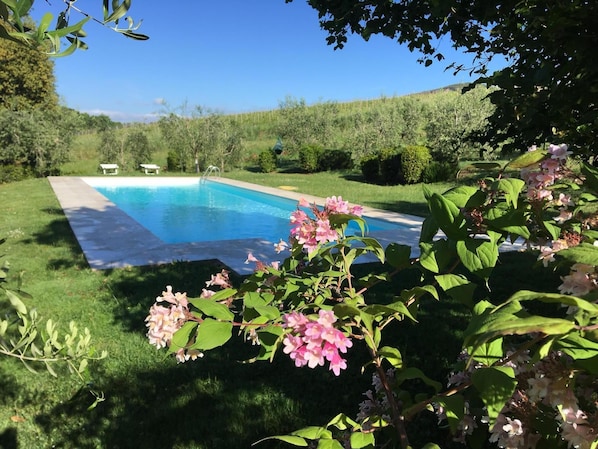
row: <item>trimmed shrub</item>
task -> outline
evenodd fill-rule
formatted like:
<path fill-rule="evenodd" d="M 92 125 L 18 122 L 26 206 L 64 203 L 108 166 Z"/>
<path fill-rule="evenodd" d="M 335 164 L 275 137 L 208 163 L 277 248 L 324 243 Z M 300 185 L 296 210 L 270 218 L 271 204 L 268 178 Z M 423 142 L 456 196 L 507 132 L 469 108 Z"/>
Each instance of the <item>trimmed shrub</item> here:
<path fill-rule="evenodd" d="M 379 160 L 378 155 L 376 153 L 365 156 L 361 159 L 360 164 L 360 168 L 365 181 L 371 183 L 375 183 L 379 181 L 380 174 L 379 173 Z"/>
<path fill-rule="evenodd" d="M 404 183 L 411 184 L 421 181 L 423 172 L 432 159 L 429 149 L 423 146 L 408 146 L 401 152 L 401 167 Z"/>
<path fill-rule="evenodd" d="M 379 164 L 380 180 L 383 184 L 390 185 L 398 184 L 402 178 L 402 169 L 401 150 L 390 148 L 379 150 L 378 154 Z"/>
<path fill-rule="evenodd" d="M 449 162 L 443 161 L 431 161 L 424 170 L 422 174 L 422 182 L 429 183 L 451 181 L 455 180 L 457 169 L 456 165 Z"/>
<path fill-rule="evenodd" d="M 321 154 L 318 163 L 318 169 L 322 171 L 335 170 L 345 170 L 352 169 L 354 165 L 350 152 L 345 151 L 341 150 L 324 150 Z"/>
<path fill-rule="evenodd" d="M 316 145 L 306 145 L 300 148 L 299 155 L 299 162 L 300 168 L 304 171 L 309 173 L 313 173 L 319 171 L 320 167 L 320 158 L 324 151 L 322 146 Z"/>
<path fill-rule="evenodd" d="M 261 172 L 266 173 L 270 173 L 275 171 L 277 167 L 277 156 L 275 150 L 271 149 L 262 151 L 259 155 L 258 160 L 258 164 Z"/>

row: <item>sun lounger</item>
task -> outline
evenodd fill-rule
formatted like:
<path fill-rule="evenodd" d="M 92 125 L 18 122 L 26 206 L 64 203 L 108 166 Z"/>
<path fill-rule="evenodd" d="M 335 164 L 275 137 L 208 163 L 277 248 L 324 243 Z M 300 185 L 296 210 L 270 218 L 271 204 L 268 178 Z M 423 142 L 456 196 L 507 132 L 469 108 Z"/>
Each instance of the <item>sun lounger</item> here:
<path fill-rule="evenodd" d="M 104 175 L 117 175 L 119 166 L 116 164 L 100 164 L 100 167 L 103 172 Z"/>
<path fill-rule="evenodd" d="M 140 164 L 141 169 L 143 170 L 145 174 L 159 174 L 159 172 L 160 166 L 155 164 Z"/>

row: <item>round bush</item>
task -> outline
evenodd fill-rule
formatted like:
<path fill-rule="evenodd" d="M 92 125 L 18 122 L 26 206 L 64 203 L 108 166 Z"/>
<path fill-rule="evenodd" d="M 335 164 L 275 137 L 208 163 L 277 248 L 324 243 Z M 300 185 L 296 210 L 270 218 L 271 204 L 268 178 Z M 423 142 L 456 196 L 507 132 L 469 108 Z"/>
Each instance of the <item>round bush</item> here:
<path fill-rule="evenodd" d="M 374 183 L 378 182 L 380 176 L 379 173 L 379 160 L 377 154 L 371 154 L 362 158 L 360 162 L 360 168 L 363 176 L 366 182 Z"/>
<path fill-rule="evenodd" d="M 391 148 L 381 149 L 378 153 L 380 175 L 382 184 L 392 185 L 397 184 L 402 180 L 402 169 L 401 150 Z"/>
<path fill-rule="evenodd" d="M 319 171 L 320 167 L 320 159 L 323 152 L 323 147 L 316 145 L 306 145 L 300 148 L 299 155 L 299 163 L 302 170 L 309 173 L 313 173 Z"/>
<path fill-rule="evenodd" d="M 265 150 L 260 153 L 258 159 L 258 164 L 261 172 L 267 173 L 274 172 L 277 167 L 277 156 L 275 150 L 269 149 L 270 150 Z"/>
<path fill-rule="evenodd" d="M 346 151 L 340 150 L 324 150 L 321 154 L 318 163 L 318 169 L 322 171 L 335 170 L 343 170 L 352 169 L 354 165 L 350 153 Z"/>
<path fill-rule="evenodd" d="M 429 149 L 423 146 L 407 146 L 400 155 L 402 174 L 404 182 L 408 184 L 412 184 L 421 181 L 423 172 L 432 159 Z"/>

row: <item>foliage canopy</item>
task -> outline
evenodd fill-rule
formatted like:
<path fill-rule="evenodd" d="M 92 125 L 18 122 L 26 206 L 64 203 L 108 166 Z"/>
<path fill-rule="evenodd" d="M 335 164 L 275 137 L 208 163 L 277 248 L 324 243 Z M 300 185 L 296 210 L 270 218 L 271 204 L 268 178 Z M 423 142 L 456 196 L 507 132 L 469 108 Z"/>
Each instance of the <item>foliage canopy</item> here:
<path fill-rule="evenodd" d="M 574 150 L 589 157 L 598 140 L 598 89 L 595 82 L 598 76 L 598 62 L 595 57 L 595 49 L 598 44 L 598 3 L 590 0 L 573 0 L 565 2 L 551 2 L 544 0 L 476 0 L 469 2 L 437 0 L 428 1 L 342 0 L 332 2 L 325 0 L 309 0 L 309 4 L 318 11 L 322 28 L 328 32 L 327 43 L 343 49 L 349 34 L 357 34 L 368 40 L 371 35 L 378 34 L 391 38 L 422 54 L 420 61 L 427 66 L 446 58 L 438 49 L 438 44 L 443 37 L 449 38 L 455 48 L 463 50 L 472 55 L 473 67 L 467 68 L 453 62 L 448 67 L 457 71 L 466 70 L 481 75 L 476 84 L 483 83 L 498 87 L 490 96 L 497 109 L 490 119 L 488 135 L 492 144 L 507 143 L 507 148 L 525 148 L 528 142 L 567 141 Z M 488 74 L 489 62 L 496 58 L 505 58 L 506 68 Z"/>

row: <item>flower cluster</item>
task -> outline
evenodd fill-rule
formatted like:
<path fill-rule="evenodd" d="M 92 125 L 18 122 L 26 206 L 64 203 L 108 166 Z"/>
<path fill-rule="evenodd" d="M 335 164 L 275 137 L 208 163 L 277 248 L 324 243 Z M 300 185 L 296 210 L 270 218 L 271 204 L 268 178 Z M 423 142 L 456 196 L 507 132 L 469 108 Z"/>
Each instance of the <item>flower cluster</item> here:
<path fill-rule="evenodd" d="M 552 189 L 556 181 L 563 178 L 565 164 L 570 153 L 566 144 L 550 145 L 547 151 L 549 156 L 542 160 L 536 168 L 530 168 L 522 169 L 521 176 L 527 185 L 527 195 L 529 200 L 536 203 L 540 203 L 543 207 L 551 207 L 558 208 L 558 215 L 554 217 L 554 222 L 562 226 L 574 217 L 570 209 L 575 205 L 570 195 L 563 193 L 556 194 Z M 577 296 L 583 296 L 598 288 L 598 273 L 595 266 L 577 263 L 572 266 L 570 274 L 561 278 L 563 282 L 559 287 L 559 291 L 564 294 L 571 294 Z M 537 259 L 542 262 L 545 267 L 555 261 L 555 254 L 560 251 L 580 244 L 582 240 L 579 232 L 571 232 L 563 229 L 559 238 L 545 243 L 540 246 L 540 254 Z M 529 151 L 535 151 L 536 147 L 531 147 Z"/>
<path fill-rule="evenodd" d="M 553 200 L 553 192 L 548 188 L 556 183 L 554 182 L 562 177 L 562 170 L 569 154 L 571 154 L 566 144 L 557 145 L 551 144 L 548 149 L 550 157 L 542 161 L 539 166 L 533 169 L 521 169 L 521 176 L 527 185 L 527 194 L 529 200 L 536 201 Z M 528 150 L 535 151 L 537 147 L 533 146 Z"/>
<path fill-rule="evenodd" d="M 284 353 L 288 354 L 298 368 L 306 365 L 312 368 L 324 365 L 325 361 L 329 362 L 330 369 L 338 376 L 341 370 L 347 367 L 346 360 L 341 357 L 339 353 L 346 353 L 348 348 L 352 346 L 352 341 L 339 330 L 333 326 L 337 319 L 332 311 L 320 310 L 317 320 L 298 312 L 292 312 L 283 316 L 284 323 L 283 327 L 291 330 L 283 340 Z"/>
<path fill-rule="evenodd" d="M 149 315 L 145 319 L 148 330 L 147 334 L 150 344 L 155 345 L 158 349 L 162 348 L 169 347 L 174 333 L 181 328 L 188 319 L 189 310 L 186 293 L 172 293 L 172 286 L 167 286 L 165 292 L 160 296 L 156 298 L 156 303 L 151 306 Z M 181 363 L 190 359 L 194 360 L 204 355 L 200 351 L 181 348 L 176 353 L 176 360 Z M 162 302 L 168 303 L 168 306 L 161 305 Z"/>
<path fill-rule="evenodd" d="M 381 419 L 386 422 L 391 422 L 391 407 L 388 400 L 388 397 L 385 393 L 380 377 L 376 371 L 372 375 L 372 381 L 373 389 L 367 390 L 363 395 L 367 398 L 359 404 L 359 411 L 356 420 L 366 429 L 371 429 L 374 421 Z M 395 368 L 390 368 L 385 373 L 386 377 L 390 383 L 394 383 L 395 373 Z"/>
<path fill-rule="evenodd" d="M 298 209 L 291 214 L 291 220 L 292 228 L 290 233 L 292 238 L 299 244 L 303 246 L 304 250 L 310 253 L 317 249 L 319 245 L 329 242 L 337 241 L 339 237 L 339 231 L 334 228 L 330 222 L 330 215 L 337 214 L 346 214 L 358 216 L 362 215 L 363 210 L 361 206 L 351 206 L 340 197 L 333 196 L 326 199 L 323 211 L 314 205 L 310 205 L 306 200 L 302 199 L 298 205 L 302 207 L 310 207 L 314 217 L 310 217 L 305 211 Z"/>
<path fill-rule="evenodd" d="M 594 441 L 598 430 L 598 414 L 595 393 L 598 381 L 592 376 L 576 375 L 575 371 L 570 365 L 571 360 L 564 354 L 554 351 L 539 362 L 533 363 L 527 355 L 521 355 L 516 358 L 509 358 L 505 365 L 513 367 L 518 381 L 517 389 L 500 413 L 490 431 L 490 441 L 496 443 L 499 448 L 518 449 L 534 448 L 543 436 L 534 424 L 552 419 L 557 423 L 562 440 L 570 447 L 581 449 L 589 449 Z M 464 437 L 471 434 L 474 427 L 488 421 L 486 416 L 473 416 L 466 413 L 455 437 L 456 441 L 466 442 Z M 449 380 L 449 385 L 457 386 L 470 381 L 471 373 L 480 366 L 471 364 L 467 371 L 454 373 Z M 445 418 L 440 407 L 436 407 L 439 418 Z"/>

